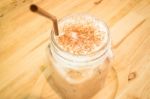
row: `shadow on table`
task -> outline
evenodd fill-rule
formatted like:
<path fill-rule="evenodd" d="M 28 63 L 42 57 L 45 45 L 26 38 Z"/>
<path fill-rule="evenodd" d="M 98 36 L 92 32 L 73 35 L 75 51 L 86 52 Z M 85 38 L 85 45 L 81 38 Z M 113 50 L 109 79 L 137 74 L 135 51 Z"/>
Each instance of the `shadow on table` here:
<path fill-rule="evenodd" d="M 47 57 L 45 61 L 46 61 L 45 64 L 45 65 L 40 66 L 40 70 L 41 72 L 44 76 L 47 81 L 47 82 L 52 89 L 54 90 L 58 97 L 62 96 L 59 94 L 59 89 L 57 89 L 53 83 L 52 76 L 52 75 L 54 72 L 53 73 L 54 69 L 54 68 L 50 60 L 51 56 L 49 50 L 49 48 L 47 48 L 46 51 L 46 57 Z M 60 97 L 60 99 L 61 99 L 61 98 Z"/>

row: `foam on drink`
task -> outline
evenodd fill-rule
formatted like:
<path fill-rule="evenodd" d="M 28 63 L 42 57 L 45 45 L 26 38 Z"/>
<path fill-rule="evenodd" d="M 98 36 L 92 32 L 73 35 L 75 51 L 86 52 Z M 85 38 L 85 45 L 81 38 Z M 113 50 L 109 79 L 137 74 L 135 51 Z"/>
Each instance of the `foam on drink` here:
<path fill-rule="evenodd" d="M 77 17 L 71 16 L 73 17 L 69 17 L 63 20 L 62 19 L 59 25 L 60 33 L 60 34 L 57 38 L 56 36 L 56 41 L 60 47 L 62 49 L 67 52 L 72 53 L 70 54 L 81 55 L 87 55 L 92 53 L 100 49 L 107 41 L 107 32 L 105 28 L 101 23 L 101 22 L 94 18 L 90 16 L 83 16 Z"/>

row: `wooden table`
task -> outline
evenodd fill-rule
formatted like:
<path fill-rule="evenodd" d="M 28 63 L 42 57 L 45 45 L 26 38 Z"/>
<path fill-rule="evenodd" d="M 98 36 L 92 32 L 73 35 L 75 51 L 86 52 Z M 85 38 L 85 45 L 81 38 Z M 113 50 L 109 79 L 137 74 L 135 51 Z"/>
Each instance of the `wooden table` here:
<path fill-rule="evenodd" d="M 0 3 L 0 99 L 60 99 L 56 92 L 52 88 L 49 84 L 47 78 L 50 74 L 49 69 L 49 61 L 47 57 L 47 53 L 46 49 L 49 43 L 49 37 L 52 26 L 52 24 L 49 20 L 30 12 L 29 7 L 30 4 L 35 3 L 39 5 L 46 10 L 57 16 L 59 20 L 60 19 L 65 16 L 74 13 L 88 13 L 93 15 L 105 21 L 108 25 L 110 29 L 112 40 L 112 47 L 114 55 L 114 60 L 112 61 L 112 65 L 117 72 L 118 80 L 118 85 L 115 78 L 112 72 L 110 72 L 107 82 L 102 90 L 93 97 L 93 99 L 113 99 L 112 96 L 115 88 L 117 88 L 117 94 L 115 99 L 150 99 L 150 0 L 1 0 Z"/>

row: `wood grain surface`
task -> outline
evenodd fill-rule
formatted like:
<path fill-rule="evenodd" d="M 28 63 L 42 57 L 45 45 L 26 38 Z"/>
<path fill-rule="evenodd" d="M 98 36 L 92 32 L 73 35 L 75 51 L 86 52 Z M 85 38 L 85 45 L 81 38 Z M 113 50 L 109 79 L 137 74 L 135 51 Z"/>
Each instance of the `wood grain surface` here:
<path fill-rule="evenodd" d="M 105 21 L 108 25 L 110 29 L 112 40 L 112 47 L 114 55 L 114 58 L 111 64 L 117 72 L 118 82 L 116 80 L 116 76 L 115 71 L 111 70 L 107 78 L 104 88 L 95 95 L 92 99 L 150 99 L 150 0 L 0 0 L 0 99 L 61 99 L 57 93 L 53 89 L 49 84 L 48 79 L 51 74 L 50 63 L 48 58 L 47 47 L 49 43 L 49 37 L 52 26 L 51 21 L 35 14 L 29 11 L 29 4 L 35 3 L 58 17 L 59 19 L 70 14 L 77 13 L 87 13 L 95 16 Z M 117 92 L 115 97 L 115 91 Z"/>

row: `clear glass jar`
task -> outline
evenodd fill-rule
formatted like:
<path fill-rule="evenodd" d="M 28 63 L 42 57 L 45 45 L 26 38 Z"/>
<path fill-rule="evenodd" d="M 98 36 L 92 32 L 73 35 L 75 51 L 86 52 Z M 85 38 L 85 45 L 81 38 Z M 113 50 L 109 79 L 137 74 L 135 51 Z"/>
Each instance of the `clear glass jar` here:
<path fill-rule="evenodd" d="M 62 98 L 67 99 L 88 99 L 90 98 L 100 90 L 103 86 L 106 77 L 110 67 L 109 63 L 111 62 L 109 61 L 112 57 L 111 44 L 111 40 L 109 34 L 109 30 L 106 24 L 102 21 L 95 18 L 95 17 L 83 14 L 76 14 L 78 15 L 74 15 L 68 16 L 62 19 L 58 22 L 59 26 L 60 27 L 63 23 L 68 21 L 72 22 L 76 22 L 80 21 L 78 19 L 86 21 L 91 20 L 95 22 L 95 25 L 99 25 L 101 29 L 100 30 L 106 33 L 105 34 L 104 42 L 99 48 L 99 49 L 90 54 L 84 55 L 76 55 L 69 52 L 63 50 L 56 41 L 56 37 L 54 32 L 52 30 L 51 35 L 50 52 L 51 58 L 50 58 L 52 65 L 51 67 L 53 68 L 50 81 L 51 84 L 54 88 L 60 94 Z"/>

